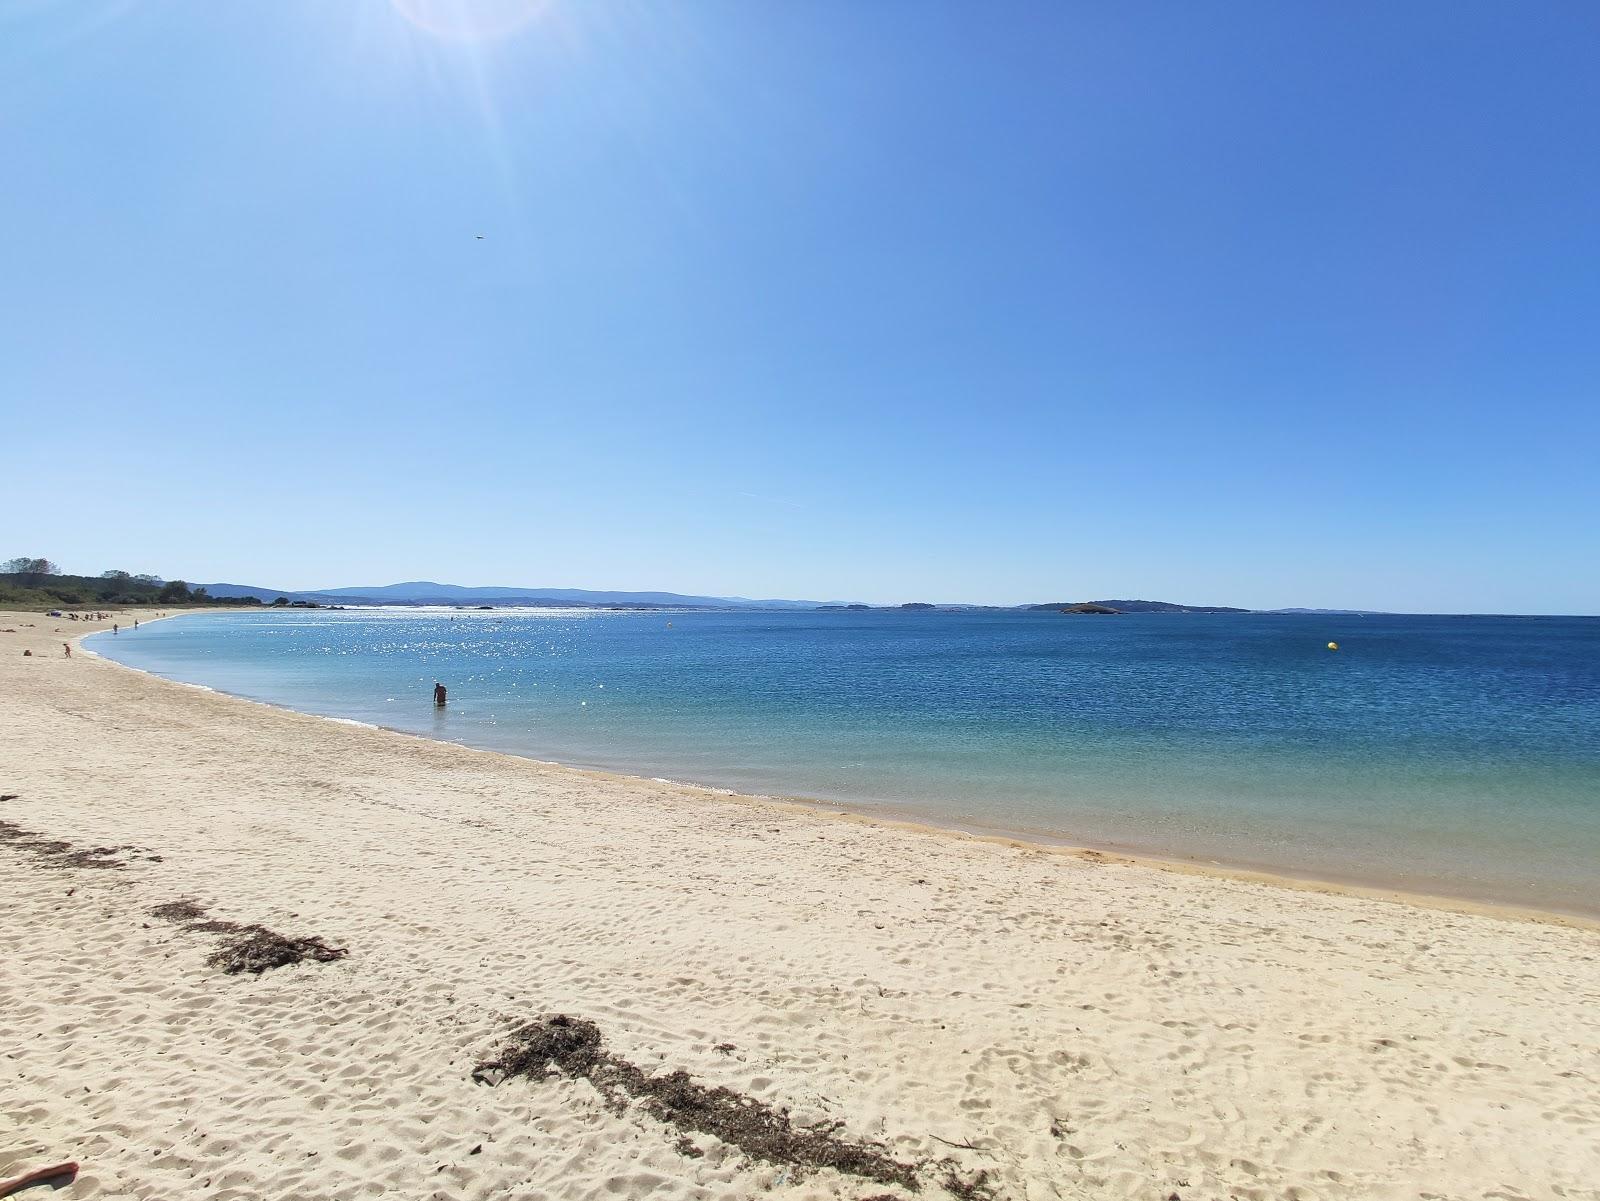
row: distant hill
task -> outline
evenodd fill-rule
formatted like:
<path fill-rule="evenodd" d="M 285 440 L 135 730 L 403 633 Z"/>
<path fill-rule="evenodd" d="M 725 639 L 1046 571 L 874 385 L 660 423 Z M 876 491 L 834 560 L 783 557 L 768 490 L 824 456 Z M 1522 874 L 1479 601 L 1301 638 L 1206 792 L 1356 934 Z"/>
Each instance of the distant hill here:
<path fill-rule="evenodd" d="M 1335 616 L 1378 616 L 1383 615 L 1383 611 L 1343 609 L 1309 608 L 1284 608 L 1265 611 L 1274 614 L 1297 615 Z"/>
<path fill-rule="evenodd" d="M 1019 606 L 1025 609 L 1034 611 L 1055 610 L 1072 610 L 1081 611 L 1087 607 L 1090 611 L 1113 610 L 1119 613 L 1148 613 L 1201 614 L 1248 613 L 1252 610 L 1231 607 L 1186 605 L 1168 602 L 1132 599 L 1108 599 L 1087 602 L 1065 601 Z"/>
<path fill-rule="evenodd" d="M 214 597 L 260 596 L 269 602 L 279 596 L 322 604 L 428 605 L 473 606 L 479 605 L 549 607 L 651 607 L 733 609 L 815 609 L 821 601 L 703 596 L 648 591 L 634 592 L 557 588 L 493 586 L 463 586 L 427 581 L 411 581 L 379 586 L 357 586 L 309 591 L 284 590 L 224 583 L 207 585 L 208 592 Z"/>
<path fill-rule="evenodd" d="M 209 595 L 219 598 L 237 599 L 252 596 L 260 598 L 268 604 L 278 596 L 285 596 L 292 600 L 304 598 L 302 593 L 261 587 L 225 584 L 205 585 Z"/>

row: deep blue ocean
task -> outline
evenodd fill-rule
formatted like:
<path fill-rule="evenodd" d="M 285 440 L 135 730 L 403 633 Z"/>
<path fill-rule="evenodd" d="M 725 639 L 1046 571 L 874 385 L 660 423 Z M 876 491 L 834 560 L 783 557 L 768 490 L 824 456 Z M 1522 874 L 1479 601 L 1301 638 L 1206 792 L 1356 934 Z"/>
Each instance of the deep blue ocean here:
<path fill-rule="evenodd" d="M 757 793 L 807 797 L 964 828 L 1592 913 L 1600 912 L 1600 619 L 1405 616 L 1203 615 L 1092 616 L 1010 612 L 269 611 L 189 615 L 87 640 L 96 652 L 163 676 L 306 711 L 533 757 Z M 435 679 L 450 688 L 446 710 L 430 703 Z"/>

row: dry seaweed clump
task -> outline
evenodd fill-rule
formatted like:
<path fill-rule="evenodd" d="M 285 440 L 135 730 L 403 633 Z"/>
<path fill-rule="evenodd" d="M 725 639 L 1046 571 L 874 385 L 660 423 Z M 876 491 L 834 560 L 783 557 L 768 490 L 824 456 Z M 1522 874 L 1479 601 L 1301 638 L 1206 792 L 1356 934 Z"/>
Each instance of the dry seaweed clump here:
<path fill-rule="evenodd" d="M 710 1135 L 756 1159 L 800 1169 L 829 1168 L 858 1178 L 919 1191 L 927 1164 L 909 1164 L 893 1158 L 882 1144 L 839 1137 L 836 1127 L 797 1128 L 787 1113 L 725 1087 L 708 1087 L 680 1070 L 657 1076 L 649 1075 L 634 1064 L 607 1051 L 599 1028 L 591 1021 L 560 1014 L 517 1027 L 495 1057 L 479 1064 L 472 1075 L 477 1082 L 493 1084 L 518 1076 L 542 1078 L 550 1067 L 569 1077 L 587 1079 L 613 1109 L 620 1110 L 632 1100 L 657 1119 L 680 1131 L 679 1149 L 690 1132 Z"/>
<path fill-rule="evenodd" d="M 941 1182 L 942 1187 L 959 1201 L 993 1201 L 996 1195 L 994 1186 L 989 1183 L 989 1171 L 980 1170 L 970 1177 L 962 1177 L 953 1166 L 947 1165 L 945 1175 Z"/>
<path fill-rule="evenodd" d="M 148 911 L 150 915 L 167 921 L 186 924 L 200 921 L 206 918 L 206 910 L 194 901 L 188 900 L 181 900 L 154 906 Z"/>
<path fill-rule="evenodd" d="M 345 958 L 348 953 L 347 949 L 330 946 L 317 936 L 290 937 L 260 926 L 247 926 L 240 930 L 207 958 L 207 963 L 220 969 L 227 974 L 253 973 L 258 974 L 277 967 L 295 964 L 309 959 L 318 962 L 330 962 Z"/>
<path fill-rule="evenodd" d="M 56 867 L 98 869 L 119 869 L 127 866 L 127 860 L 119 856 L 147 859 L 151 862 L 160 862 L 160 857 L 134 846 L 106 846 L 75 849 L 71 842 L 43 837 L 8 821 L 0 821 L 0 840 L 19 850 L 27 852 L 47 866 Z"/>
<path fill-rule="evenodd" d="M 229 938 L 207 958 L 207 964 L 220 968 L 226 974 L 261 973 L 271 969 L 304 961 L 329 962 L 344 958 L 349 953 L 346 949 L 331 946 L 319 937 L 290 937 L 256 924 L 243 924 L 221 919 L 210 919 L 205 908 L 192 900 L 180 900 L 156 906 L 148 910 L 152 916 L 182 925 L 188 932 L 225 934 Z"/>
<path fill-rule="evenodd" d="M 497 1057 L 477 1065 L 472 1074 L 474 1081 L 493 1085 L 516 1076 L 544 1076 L 546 1067 L 553 1066 L 569 1076 L 588 1076 L 605 1055 L 599 1029 L 593 1022 L 560 1014 L 530 1023 L 515 1029 Z"/>

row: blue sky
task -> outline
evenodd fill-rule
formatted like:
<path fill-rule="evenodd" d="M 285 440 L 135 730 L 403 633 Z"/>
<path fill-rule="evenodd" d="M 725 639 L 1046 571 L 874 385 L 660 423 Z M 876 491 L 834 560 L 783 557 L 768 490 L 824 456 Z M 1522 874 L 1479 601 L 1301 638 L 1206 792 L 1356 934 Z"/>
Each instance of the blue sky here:
<path fill-rule="evenodd" d="M 0 15 L 0 387 L 10 528 L 0 554 L 47 554 L 71 570 L 125 569 L 293 588 L 408 579 L 860 599 L 1013 602 L 1123 595 L 1246 605 L 1352 605 L 1419 610 L 1600 612 L 1600 135 L 1600 8 L 1586 4 L 1022 3 L 484 0 L 474 12 L 528 19 L 508 32 L 464 31 L 451 0 L 12 0 Z"/>

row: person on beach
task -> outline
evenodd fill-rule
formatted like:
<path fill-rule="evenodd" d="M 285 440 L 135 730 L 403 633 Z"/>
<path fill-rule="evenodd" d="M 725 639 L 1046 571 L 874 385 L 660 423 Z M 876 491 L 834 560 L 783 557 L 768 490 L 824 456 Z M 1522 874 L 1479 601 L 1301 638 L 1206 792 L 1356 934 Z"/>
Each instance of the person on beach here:
<path fill-rule="evenodd" d="M 436 707 L 444 707 L 447 703 L 447 688 L 441 683 L 436 681 L 433 692 L 433 700 Z"/>
<path fill-rule="evenodd" d="M 63 643 L 64 654 L 66 658 L 71 658 L 71 648 L 70 643 L 64 642 Z"/>

